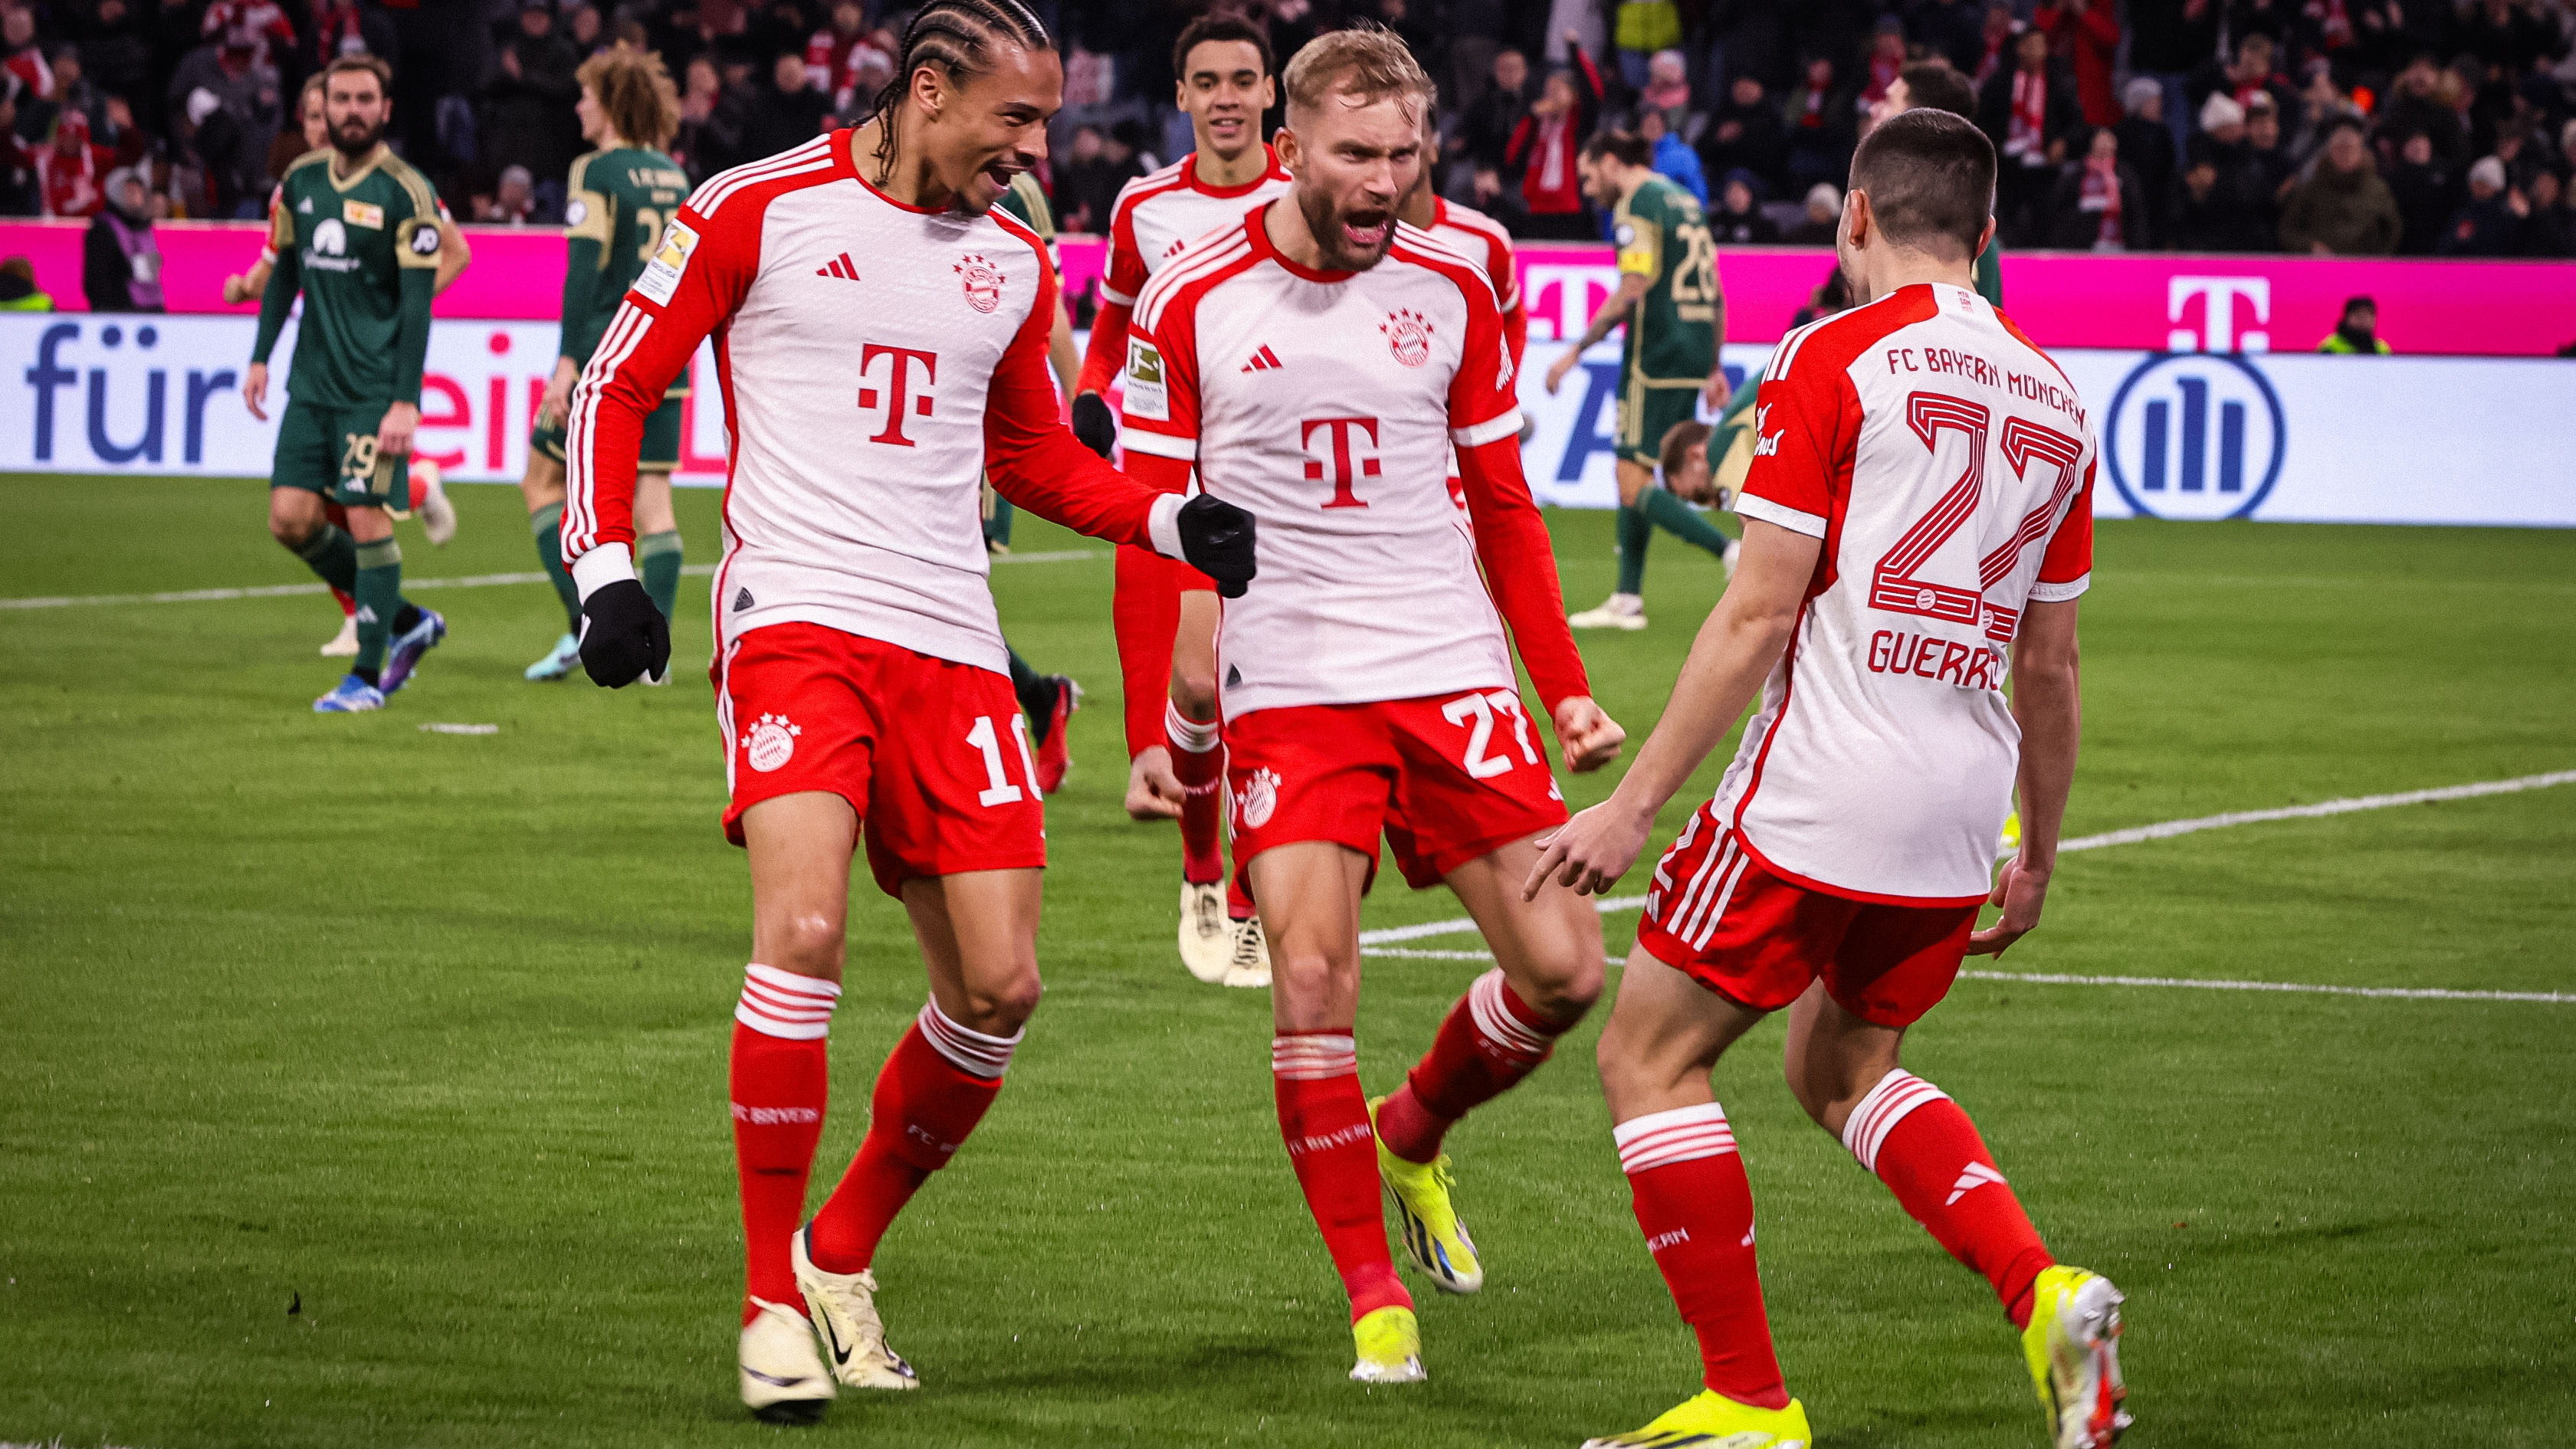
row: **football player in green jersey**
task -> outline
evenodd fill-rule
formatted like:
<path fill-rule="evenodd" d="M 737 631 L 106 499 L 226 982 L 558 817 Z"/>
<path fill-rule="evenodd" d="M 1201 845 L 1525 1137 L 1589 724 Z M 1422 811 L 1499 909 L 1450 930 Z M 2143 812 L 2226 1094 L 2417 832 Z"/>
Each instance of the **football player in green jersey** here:
<path fill-rule="evenodd" d="M 1655 479 L 1660 444 L 1675 424 L 1693 420 L 1703 399 L 1711 412 L 1724 408 L 1731 391 L 1718 360 L 1724 313 L 1712 239 L 1696 198 L 1652 169 L 1650 148 L 1642 138 L 1613 130 L 1588 139 L 1579 162 L 1586 190 L 1596 202 L 1612 209 L 1620 284 L 1578 340 L 1561 354 L 1544 378 L 1551 395 L 1587 349 L 1626 321 L 1615 467 L 1620 497 L 1618 587 L 1603 606 L 1572 616 L 1574 626 L 1643 629 L 1642 584 L 1646 543 L 1658 525 L 1729 563 L 1735 543 Z"/>
<path fill-rule="evenodd" d="M 560 525 L 565 505 L 565 427 L 572 389 L 634 281 L 690 188 L 681 166 L 662 151 L 678 128 L 680 112 L 675 88 L 659 55 L 620 46 L 595 54 L 575 72 L 581 93 L 575 107 L 584 138 L 597 148 L 572 162 L 567 193 L 567 259 L 558 361 L 542 397 L 522 487 L 538 552 L 566 613 L 566 629 L 549 653 L 523 671 L 529 681 L 561 680 L 578 666 L 579 596 L 561 555 Z M 646 592 L 667 621 L 674 615 L 684 552 L 672 502 L 670 476 L 678 462 L 688 374 L 685 370 L 644 426 L 635 501 L 636 561 Z M 668 673 L 644 682 L 663 684 Z"/>
<path fill-rule="evenodd" d="M 400 554 L 387 510 L 406 486 L 443 232 L 430 184 L 382 144 L 390 98 L 390 67 L 364 54 L 341 57 L 326 67 L 324 103 L 330 146 L 298 158 L 281 183 L 269 240 L 278 258 L 266 285 L 243 397 L 254 416 L 266 421 L 269 358 L 299 292 L 305 302 L 273 464 L 270 531 L 331 585 L 347 590 L 356 600 L 360 648 L 350 673 L 313 705 L 318 713 L 378 710 L 446 632 L 443 618 L 400 597 Z M 346 509 L 346 530 L 326 522 L 327 502 Z"/>

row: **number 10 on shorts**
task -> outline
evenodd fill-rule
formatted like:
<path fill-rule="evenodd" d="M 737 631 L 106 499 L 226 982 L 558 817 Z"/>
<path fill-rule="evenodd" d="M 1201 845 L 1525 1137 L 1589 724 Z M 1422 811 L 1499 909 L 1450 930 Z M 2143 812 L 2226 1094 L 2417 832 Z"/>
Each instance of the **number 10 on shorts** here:
<path fill-rule="evenodd" d="M 982 753 L 988 784 L 978 795 L 979 805 L 990 807 L 1018 803 L 1036 792 L 1036 772 L 1024 717 L 1016 713 L 1010 716 L 1010 725 L 1018 750 L 1029 792 L 1008 780 L 1006 760 L 991 715 L 979 715 L 964 739 Z"/>

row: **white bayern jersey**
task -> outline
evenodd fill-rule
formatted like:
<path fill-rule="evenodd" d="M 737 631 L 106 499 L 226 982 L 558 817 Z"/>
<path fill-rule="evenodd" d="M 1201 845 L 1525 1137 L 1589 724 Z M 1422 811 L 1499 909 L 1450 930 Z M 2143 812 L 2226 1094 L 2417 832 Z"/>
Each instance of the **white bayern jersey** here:
<path fill-rule="evenodd" d="M 1108 267 L 1099 291 L 1103 302 L 1132 307 L 1147 281 L 1190 242 L 1235 222 L 1247 212 L 1286 192 L 1292 180 L 1265 142 L 1263 173 L 1251 183 L 1223 188 L 1208 186 L 1197 174 L 1195 152 L 1122 186 L 1113 206 Z"/>
<path fill-rule="evenodd" d="M 980 528 L 981 480 L 989 466 L 1005 494 L 1093 534 L 1177 551 L 1176 499 L 1163 500 L 1109 470 L 1065 458 L 1064 449 L 1089 457 L 1061 428 L 1045 356 L 1055 282 L 1040 239 L 999 209 L 980 216 L 918 208 L 889 199 L 859 174 L 844 130 L 707 181 L 681 209 L 584 370 L 568 424 L 565 548 L 586 594 L 626 565 L 625 551 L 598 547 L 632 539 L 631 500 L 640 419 L 711 331 L 731 431 L 721 561 L 712 591 L 720 655 L 746 630 L 784 622 L 814 622 L 937 657 L 1000 671 L 1007 667 Z"/>
<path fill-rule="evenodd" d="M 1507 334 L 1511 328 L 1511 320 L 1522 308 L 1510 234 L 1499 222 L 1473 209 L 1435 197 L 1433 222 L 1423 230 L 1477 264 L 1495 290 L 1499 309 L 1505 315 Z"/>
<path fill-rule="evenodd" d="M 1276 253 L 1259 212 L 1190 246 L 1146 288 L 1135 314 L 1125 386 L 1125 445 L 1130 453 L 1195 465 L 1203 491 L 1246 507 L 1260 519 L 1257 581 L 1247 596 L 1224 604 L 1219 645 L 1220 702 L 1228 719 L 1269 707 L 1399 700 L 1465 690 L 1513 689 L 1515 675 L 1495 599 L 1501 598 L 1545 700 L 1582 692 L 1580 663 L 1557 615 L 1551 630 L 1511 590 L 1536 568 L 1553 600 L 1553 569 L 1538 516 L 1514 465 L 1472 522 L 1450 503 L 1446 484 L 1448 444 L 1469 450 L 1516 434 L 1521 420 L 1495 302 L 1481 269 L 1413 227 L 1401 226 L 1385 260 L 1361 273 L 1313 272 Z M 1471 502 L 1489 485 L 1482 473 L 1470 483 Z M 1479 565 L 1498 582 L 1489 596 Z"/>
<path fill-rule="evenodd" d="M 1923 283 L 1791 333 L 1774 352 L 1756 401 L 1756 451 L 1737 512 L 1823 540 L 1823 553 L 1791 639 L 1716 795 L 1717 814 L 1775 875 L 1839 895 L 1911 905 L 1962 904 L 1984 899 L 2017 774 L 2020 733 L 2004 694 L 2009 649 L 2027 603 L 2073 601 L 2090 582 L 2095 438 L 2075 389 L 2056 365 L 1973 291 Z"/>

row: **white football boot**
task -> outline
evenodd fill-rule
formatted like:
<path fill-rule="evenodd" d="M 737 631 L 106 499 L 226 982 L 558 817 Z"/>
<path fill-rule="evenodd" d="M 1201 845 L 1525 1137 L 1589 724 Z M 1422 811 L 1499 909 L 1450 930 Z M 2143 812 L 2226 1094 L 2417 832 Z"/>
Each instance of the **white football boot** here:
<path fill-rule="evenodd" d="M 1222 983 L 1229 988 L 1266 989 L 1271 985 L 1271 963 L 1261 922 L 1257 916 L 1232 923 L 1231 949 Z"/>
<path fill-rule="evenodd" d="M 1197 884 L 1183 881 L 1179 907 L 1178 946 L 1183 965 L 1197 981 L 1214 985 L 1226 980 L 1235 942 L 1235 925 L 1228 917 L 1225 885 L 1221 882 Z"/>
<path fill-rule="evenodd" d="M 354 657 L 358 651 L 357 627 L 353 615 L 344 615 L 340 630 L 334 637 L 319 648 L 319 654 L 325 657 Z"/>
<path fill-rule="evenodd" d="M 434 546 L 443 548 L 456 536 L 459 516 L 444 489 L 441 470 L 437 464 L 426 459 L 415 459 L 411 465 L 412 473 L 424 484 L 424 498 L 418 510 L 427 540 Z"/>
<path fill-rule="evenodd" d="M 873 1301 L 877 1284 L 870 1270 L 852 1274 L 835 1274 L 817 1268 L 810 1259 L 807 1242 L 810 1225 L 791 1240 L 792 1269 L 812 1319 L 829 1349 L 831 1373 L 845 1387 L 887 1390 L 918 1389 L 919 1378 L 910 1365 L 886 1344 L 883 1325 Z"/>
<path fill-rule="evenodd" d="M 1601 606 L 1569 616 L 1569 626 L 1576 629 L 1615 629 L 1629 631 L 1644 630 L 1648 625 L 1642 607 L 1642 599 L 1640 595 L 1614 593 Z"/>
<path fill-rule="evenodd" d="M 754 1416 L 767 1423 L 810 1424 L 819 1420 L 837 1392 L 819 1353 L 810 1322 L 794 1306 L 756 1299 L 758 1313 L 741 1331 L 738 1357 L 741 1397 Z"/>

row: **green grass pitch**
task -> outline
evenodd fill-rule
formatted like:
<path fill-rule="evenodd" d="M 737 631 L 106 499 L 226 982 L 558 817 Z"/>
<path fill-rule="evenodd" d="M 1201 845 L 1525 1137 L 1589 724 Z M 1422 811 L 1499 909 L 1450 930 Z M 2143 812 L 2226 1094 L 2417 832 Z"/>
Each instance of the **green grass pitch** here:
<path fill-rule="evenodd" d="M 743 858 L 717 835 L 722 770 L 702 673 L 655 692 L 520 682 L 560 626 L 547 590 L 525 585 L 424 592 L 455 632 L 384 714 L 316 718 L 334 611 L 318 596 L 0 611 L 0 1440 L 144 1446 L 713 1445 L 781 1443 L 735 1404 L 731 1350 L 739 1269 L 723 1056 L 749 928 Z M 1070 783 L 1056 801 L 1042 957 L 1050 992 L 994 1116 L 893 1231 L 878 1262 L 894 1338 L 929 1386 L 898 1401 L 844 1397 L 814 1444 L 1563 1445 L 1640 1423 L 1695 1387 L 1696 1356 L 1636 1235 L 1590 1065 L 1592 1030 L 1453 1137 L 1466 1208 L 1492 1271 L 1481 1298 L 1422 1297 L 1429 1384 L 1370 1393 L 1352 1385 L 1338 1289 L 1275 1138 L 1263 996 L 1195 985 L 1173 959 L 1174 832 L 1125 821 L 1106 556 L 996 568 L 1003 620 L 1024 654 L 1089 686 Z M 1968 1105 L 2055 1250 L 2124 1286 L 2139 1446 L 2564 1445 L 2574 1433 L 2576 1004 L 2357 998 L 1974 980 L 1917 1030 L 1908 1063 Z M 2069 832 L 2576 768 L 2576 534 L 2126 523 L 2106 525 L 2085 618 L 2088 729 Z M 2044 925 L 2004 970 L 2522 991 L 2576 990 L 2576 787 L 2239 828 L 2067 857 Z M 2033 1446 L 2040 1426 L 2011 1336 L 1985 1291 L 1796 1110 L 1778 1077 L 1775 1024 L 1718 1069 L 1759 1200 L 1762 1260 L 1785 1368 L 1829 1449 Z M 258 483 L 0 477 L 0 596 L 103 595 L 306 581 L 263 531 Z M 863 1134 L 866 1083 L 923 993 L 903 918 L 860 875 L 818 1196 Z M 1658 539 L 1648 632 L 1584 640 L 1602 700 L 1641 739 L 1720 578 L 1710 560 Z M 1366 1082 L 1391 1086 L 1475 968 L 1461 961 L 1373 960 L 1359 1028 Z M 415 579 L 532 569 L 515 490 L 459 488 L 465 535 L 444 553 L 402 533 Z M 1588 606 L 1612 578 L 1609 517 L 1552 513 L 1569 601 Z M 1370 925 L 1454 917 L 1445 894 L 1408 895 L 1389 874 Z M 692 559 L 713 558 L 716 497 L 682 493 Z M 706 654 L 704 583 L 690 582 L 677 629 L 683 661 Z M 1084 546 L 1024 519 L 1023 553 Z M 498 725 L 484 737 L 423 733 L 428 721 Z"/>

